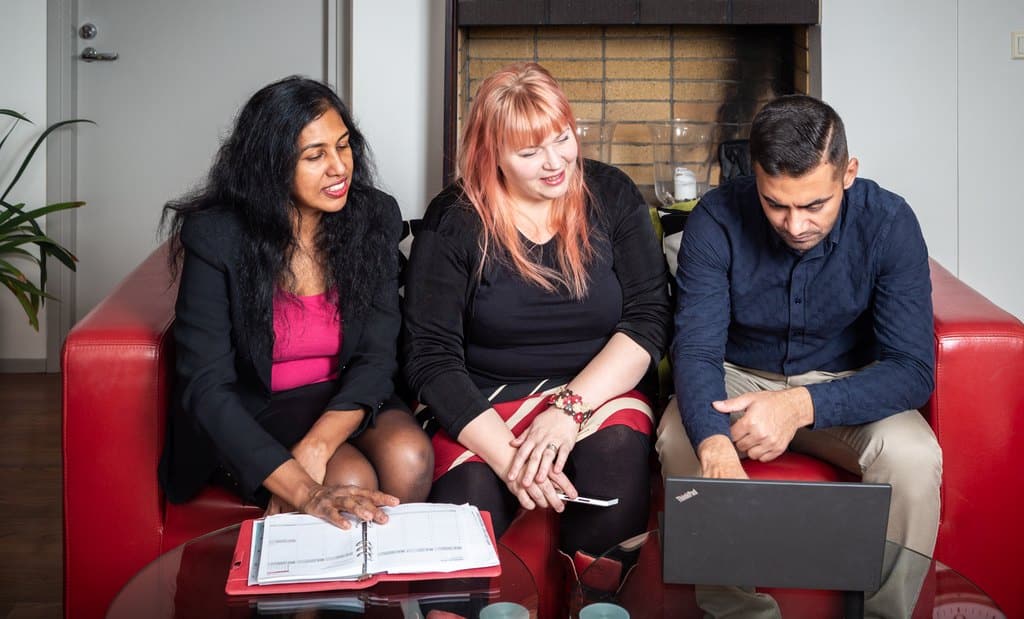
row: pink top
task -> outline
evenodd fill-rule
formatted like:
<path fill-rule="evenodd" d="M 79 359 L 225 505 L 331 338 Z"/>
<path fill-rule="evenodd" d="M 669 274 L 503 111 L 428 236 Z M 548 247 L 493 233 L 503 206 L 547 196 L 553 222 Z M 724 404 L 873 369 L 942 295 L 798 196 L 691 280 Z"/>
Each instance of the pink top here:
<path fill-rule="evenodd" d="M 338 374 L 339 355 L 342 344 L 342 326 L 336 315 L 336 296 L 325 293 L 309 296 L 301 296 L 278 292 L 273 299 L 273 318 L 275 338 L 272 360 L 271 381 L 272 391 L 277 392 L 336 378 Z"/>

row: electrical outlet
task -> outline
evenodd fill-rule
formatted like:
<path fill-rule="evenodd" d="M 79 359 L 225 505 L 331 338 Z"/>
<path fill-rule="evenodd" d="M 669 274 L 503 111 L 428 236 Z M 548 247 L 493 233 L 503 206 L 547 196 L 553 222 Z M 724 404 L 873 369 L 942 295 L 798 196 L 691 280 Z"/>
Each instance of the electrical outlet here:
<path fill-rule="evenodd" d="M 1024 60 L 1024 31 L 1011 33 L 1011 59 Z"/>

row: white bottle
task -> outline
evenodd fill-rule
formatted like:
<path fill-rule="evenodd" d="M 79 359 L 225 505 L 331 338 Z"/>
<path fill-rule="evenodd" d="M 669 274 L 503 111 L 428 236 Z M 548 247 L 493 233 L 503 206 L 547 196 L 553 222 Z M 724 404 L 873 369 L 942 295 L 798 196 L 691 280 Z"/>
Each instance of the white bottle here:
<path fill-rule="evenodd" d="M 674 197 L 676 201 L 694 200 L 697 196 L 697 191 L 696 178 L 694 173 L 685 167 L 676 167 L 674 173 Z"/>

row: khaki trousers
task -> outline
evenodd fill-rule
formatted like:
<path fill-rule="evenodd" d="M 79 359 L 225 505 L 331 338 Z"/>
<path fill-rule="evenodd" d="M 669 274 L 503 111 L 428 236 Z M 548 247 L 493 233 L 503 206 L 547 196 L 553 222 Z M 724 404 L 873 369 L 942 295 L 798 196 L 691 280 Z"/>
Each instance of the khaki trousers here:
<path fill-rule="evenodd" d="M 804 427 L 799 430 L 788 448 L 821 459 L 860 476 L 864 482 L 892 484 L 892 493 L 887 538 L 926 556 L 931 556 L 937 535 L 942 461 L 941 450 L 930 427 L 917 410 L 907 410 L 869 424 L 813 430 Z M 866 616 L 881 617 L 910 617 L 928 566 L 928 561 L 915 560 L 915 554 L 903 552 L 887 554 L 881 589 L 865 598 Z M 657 431 L 656 449 L 661 463 L 663 476 L 700 476 L 701 466 L 683 426 L 677 404 L 673 399 L 665 410 Z M 837 373 L 816 371 L 790 377 L 741 367 L 725 362 L 725 386 L 729 398 L 748 392 L 778 390 L 824 382 L 852 375 L 855 371 Z M 698 587 L 698 604 L 714 617 L 778 617 L 778 608 L 770 597 L 732 587 Z M 731 416 L 734 422 L 742 413 Z"/>

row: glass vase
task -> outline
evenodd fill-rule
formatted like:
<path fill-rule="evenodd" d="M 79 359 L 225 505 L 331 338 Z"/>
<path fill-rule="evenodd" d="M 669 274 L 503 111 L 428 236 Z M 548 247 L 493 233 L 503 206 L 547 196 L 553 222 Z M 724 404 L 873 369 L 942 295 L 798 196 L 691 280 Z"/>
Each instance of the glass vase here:
<path fill-rule="evenodd" d="M 655 196 L 663 206 L 695 200 L 708 190 L 713 154 L 715 123 L 674 119 L 670 121 L 656 121 L 646 123 L 650 134 L 653 158 L 653 176 Z"/>

